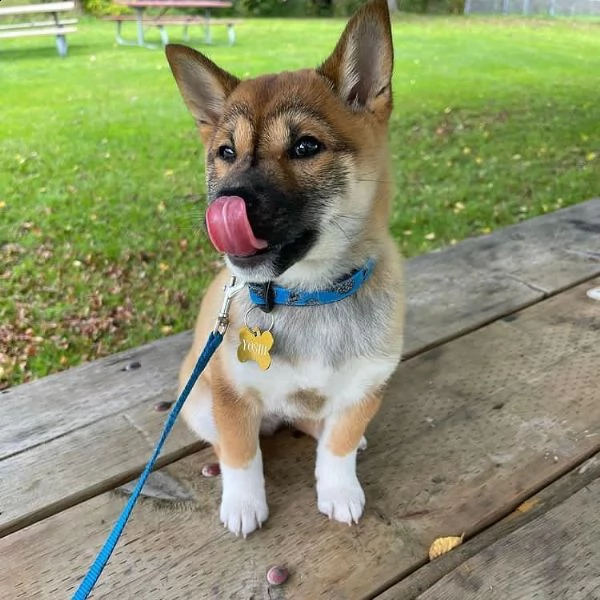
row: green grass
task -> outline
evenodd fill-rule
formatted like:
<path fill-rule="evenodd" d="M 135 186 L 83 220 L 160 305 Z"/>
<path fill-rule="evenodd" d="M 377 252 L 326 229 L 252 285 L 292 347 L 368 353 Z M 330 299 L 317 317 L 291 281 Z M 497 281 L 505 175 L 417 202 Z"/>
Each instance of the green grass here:
<path fill-rule="evenodd" d="M 217 256 L 209 247 L 201 229 L 204 184 L 201 146 L 170 74 L 162 52 L 114 45 L 112 24 L 84 21 L 70 38 L 70 57 L 58 59 L 51 37 L 0 42 L 0 78 L 2 82 L 0 124 L 0 388 L 191 327 L 202 291 L 217 267 Z M 396 107 L 391 126 L 391 150 L 398 183 L 392 229 L 407 257 L 598 195 L 600 178 L 600 106 L 598 99 L 600 64 L 600 26 L 596 23 L 504 19 L 402 18 L 394 26 L 397 61 L 394 80 Z M 248 21 L 238 28 L 239 42 L 234 48 L 219 44 L 205 50 L 217 62 L 242 77 L 318 64 L 332 48 L 344 22 L 324 21 Z"/>

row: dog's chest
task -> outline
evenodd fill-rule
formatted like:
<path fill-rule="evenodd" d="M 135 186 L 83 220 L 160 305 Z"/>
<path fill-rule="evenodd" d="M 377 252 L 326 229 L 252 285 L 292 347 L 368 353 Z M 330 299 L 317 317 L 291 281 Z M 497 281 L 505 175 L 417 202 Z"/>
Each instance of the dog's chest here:
<path fill-rule="evenodd" d="M 354 358 L 336 367 L 326 365 L 321 360 L 303 360 L 292 363 L 274 357 L 271 366 L 266 370 L 262 370 L 254 361 L 240 363 L 228 348 L 229 369 L 234 385 L 240 395 L 252 394 L 260 397 L 265 413 L 271 413 L 290 418 L 323 418 L 360 401 L 373 389 L 384 383 L 394 369 L 396 361 L 389 358 L 372 359 L 366 358 Z"/>
<path fill-rule="evenodd" d="M 397 357 L 388 355 L 379 348 L 371 348 L 372 352 L 365 352 L 364 346 L 365 342 L 360 332 L 350 325 L 350 332 L 324 321 L 317 324 L 309 322 L 302 323 L 287 321 L 291 328 L 283 332 L 284 319 L 278 318 L 273 329 L 274 341 L 271 365 L 267 370 L 263 370 L 254 361 L 239 362 L 237 351 L 240 340 L 235 338 L 229 340 L 225 347 L 225 361 L 234 386 L 240 395 L 259 395 L 265 412 L 292 419 L 305 418 L 320 419 L 339 411 L 360 401 L 371 391 L 383 384 L 392 373 L 397 363 Z"/>

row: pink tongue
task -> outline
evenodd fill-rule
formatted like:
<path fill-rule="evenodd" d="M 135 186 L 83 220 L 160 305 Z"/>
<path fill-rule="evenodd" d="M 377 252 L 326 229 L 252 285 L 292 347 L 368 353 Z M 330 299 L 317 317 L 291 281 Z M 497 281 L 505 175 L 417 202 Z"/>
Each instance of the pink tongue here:
<path fill-rule="evenodd" d="M 259 250 L 267 247 L 268 243 L 255 237 L 248 219 L 244 200 L 238 196 L 224 196 L 216 199 L 208 207 L 206 213 L 206 221 L 208 233 L 212 243 L 217 250 L 235 256 L 250 256 Z"/>

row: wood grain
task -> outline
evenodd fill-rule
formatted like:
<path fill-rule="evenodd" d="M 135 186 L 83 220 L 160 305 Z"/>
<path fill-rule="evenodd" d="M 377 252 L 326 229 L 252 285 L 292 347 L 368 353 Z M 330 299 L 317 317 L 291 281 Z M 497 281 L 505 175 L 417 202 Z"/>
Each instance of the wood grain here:
<path fill-rule="evenodd" d="M 600 454 L 596 454 L 581 465 L 558 479 L 527 500 L 505 518 L 479 533 L 452 551 L 433 561 L 424 560 L 415 571 L 377 596 L 375 600 L 413 600 L 466 561 L 497 541 L 559 505 L 568 498 L 600 477 Z"/>
<path fill-rule="evenodd" d="M 500 315 L 512 312 L 600 273 L 600 198 L 501 229 L 490 235 L 466 240 L 442 252 L 423 255 L 412 259 L 407 266 L 407 288 L 409 295 L 407 310 L 407 330 L 410 342 L 406 349 L 406 355 L 410 356 L 436 343 L 450 339 L 496 319 Z"/>
<path fill-rule="evenodd" d="M 586 297 L 585 290 L 600 283 L 599 278 L 401 364 L 389 389 L 382 408 L 368 432 L 369 448 L 359 459 L 359 474 L 368 497 L 365 517 L 357 528 L 328 522 L 316 509 L 313 484 L 314 442 L 283 433 L 263 443 L 271 517 L 262 530 L 244 541 L 223 531 L 217 516 L 219 481 L 197 477 L 203 462 L 212 459 L 206 450 L 167 467 L 167 472 L 195 497 L 193 501 L 177 503 L 147 499 L 138 506 L 118 548 L 95 593 L 95 598 L 141 597 L 147 600 L 181 600 L 191 598 L 267 598 L 263 574 L 271 564 L 286 563 L 293 576 L 278 594 L 288 599 L 323 598 L 357 600 L 373 597 L 422 563 L 432 540 L 439 536 L 476 532 L 506 516 L 514 507 L 600 449 L 600 404 L 597 368 L 600 355 L 597 303 Z M 0 597 L 36 599 L 68 596 L 100 546 L 124 502 L 119 495 L 107 493 L 0 539 L 0 555 L 12 557 L 13 572 L 0 573 Z"/>
<path fill-rule="evenodd" d="M 71 432 L 68 436 L 59 438 L 16 455 L 2 463 L 0 482 L 0 537 L 64 509 L 83 500 L 135 478 L 144 466 L 160 434 L 166 414 L 154 411 L 150 402 Z M 159 467 L 205 446 L 190 433 L 182 422 L 178 422 L 166 443 L 164 452 L 159 460 Z"/>
<path fill-rule="evenodd" d="M 181 360 L 191 344 L 191 333 L 187 332 L 161 340 L 130 351 L 120 353 L 7 390 L 0 395 L 4 416 L 0 430 L 0 460 L 59 437 L 144 402 L 166 399 L 172 400 L 174 385 Z M 3 463 L 0 461 L 0 479 L 2 475 Z"/>
<path fill-rule="evenodd" d="M 522 600 L 543 599 L 594 600 L 600 598 L 600 574 L 598 564 L 598 557 L 600 553 L 600 514 L 598 510 L 598 498 L 600 494 L 600 480 L 596 480 L 555 508 L 483 550 L 456 569 L 423 594 L 417 600 Z"/>

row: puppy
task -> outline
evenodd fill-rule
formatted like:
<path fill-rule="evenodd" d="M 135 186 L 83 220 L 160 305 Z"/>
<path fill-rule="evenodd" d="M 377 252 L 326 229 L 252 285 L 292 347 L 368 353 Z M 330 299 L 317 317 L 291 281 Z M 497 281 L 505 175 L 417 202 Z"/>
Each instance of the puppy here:
<path fill-rule="evenodd" d="M 319 510 L 331 519 L 350 524 L 360 520 L 366 499 L 356 474 L 356 456 L 366 428 L 380 406 L 384 386 L 401 358 L 404 310 L 401 256 L 388 231 L 392 189 L 387 136 L 392 103 L 393 48 L 387 0 L 368 0 L 350 20 L 331 56 L 318 68 L 241 80 L 190 48 L 170 44 L 165 52 L 181 93 L 198 126 L 205 150 L 208 203 L 206 225 L 212 244 L 223 253 L 226 266 L 206 292 L 196 324 L 194 343 L 180 370 L 180 386 L 186 382 L 213 326 L 223 299 L 222 291 L 233 273 L 245 286 L 232 300 L 229 328 L 222 344 L 197 383 L 181 413 L 192 431 L 213 445 L 220 462 L 222 477 L 221 521 L 232 533 L 248 535 L 268 518 L 259 434 L 273 431 L 280 423 L 287 423 L 317 438 L 316 491 Z"/>

